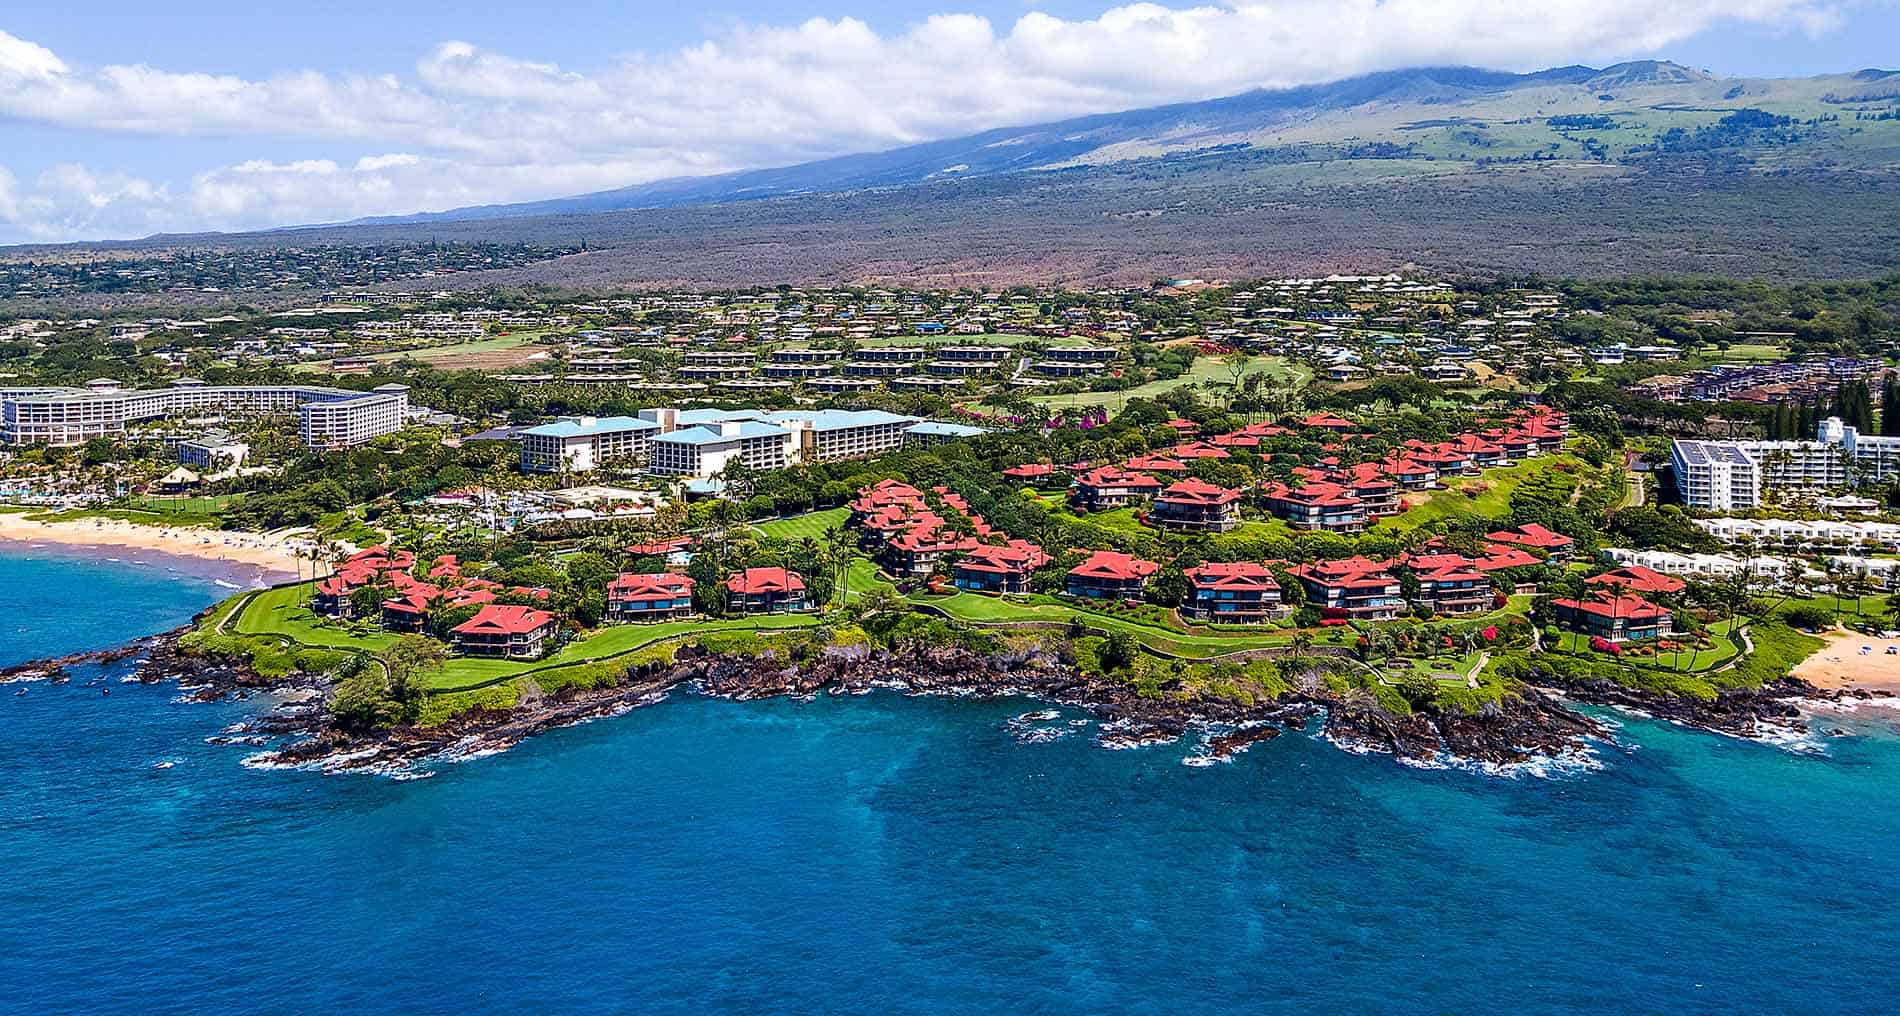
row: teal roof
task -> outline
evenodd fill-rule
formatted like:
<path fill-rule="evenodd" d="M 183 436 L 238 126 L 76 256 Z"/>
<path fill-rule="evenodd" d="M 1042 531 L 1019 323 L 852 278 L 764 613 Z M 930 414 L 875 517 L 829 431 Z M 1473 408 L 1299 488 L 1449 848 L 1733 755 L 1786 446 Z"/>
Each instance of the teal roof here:
<path fill-rule="evenodd" d="M 659 424 L 632 417 L 619 416 L 598 418 L 587 424 L 578 418 L 564 419 L 523 430 L 521 434 L 564 438 L 585 436 L 602 433 L 648 430 L 659 430 Z"/>
<path fill-rule="evenodd" d="M 766 414 L 765 418 L 771 422 L 781 424 L 791 421 L 808 421 L 812 430 L 818 431 L 899 423 L 915 422 L 916 418 L 891 413 L 880 410 L 821 410 L 812 412 L 785 412 Z"/>
<path fill-rule="evenodd" d="M 934 421 L 924 421 L 906 429 L 906 434 L 920 434 L 961 438 L 974 437 L 987 433 L 984 428 L 958 423 Z"/>
<path fill-rule="evenodd" d="M 715 425 L 684 427 L 664 435 L 657 440 L 692 445 L 713 444 L 735 439 L 783 436 L 789 433 L 786 429 L 752 420 L 738 421 L 735 433 L 725 434 Z"/>

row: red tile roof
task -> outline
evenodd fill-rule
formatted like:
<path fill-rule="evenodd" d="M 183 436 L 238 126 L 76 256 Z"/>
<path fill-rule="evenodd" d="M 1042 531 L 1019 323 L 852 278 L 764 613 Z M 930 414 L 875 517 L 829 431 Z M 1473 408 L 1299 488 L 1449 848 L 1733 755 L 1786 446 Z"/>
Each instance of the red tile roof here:
<path fill-rule="evenodd" d="M 1093 552 L 1090 557 L 1068 572 L 1072 576 L 1091 578 L 1102 578 L 1129 581 L 1147 578 L 1160 569 L 1157 563 L 1137 558 L 1125 553 L 1099 550 Z"/>
<path fill-rule="evenodd" d="M 1555 532 L 1539 524 L 1532 523 L 1487 534 L 1487 539 L 1497 543 L 1539 548 L 1548 551 L 1560 550 L 1574 545 L 1573 538 Z"/>
<path fill-rule="evenodd" d="M 1669 594 L 1681 591 L 1687 587 L 1684 581 L 1642 566 L 1631 565 L 1612 570 L 1585 580 L 1591 585 L 1622 586 L 1637 592 Z"/>
<path fill-rule="evenodd" d="M 1093 470 L 1078 477 L 1076 481 L 1079 486 L 1094 488 L 1124 487 L 1147 490 L 1158 490 L 1161 486 L 1161 482 L 1152 477 L 1141 473 L 1132 472 L 1111 466 L 1105 466 Z"/>
<path fill-rule="evenodd" d="M 1185 575 L 1196 588 L 1205 588 L 1244 591 L 1278 590 L 1279 585 L 1266 565 L 1249 562 L 1210 562 L 1185 571 Z"/>
<path fill-rule="evenodd" d="M 968 552 L 957 564 L 957 569 L 1002 574 L 1025 574 L 1050 562 L 1051 557 L 1038 546 L 1028 541 L 1019 539 L 1002 546 L 982 545 Z"/>
<path fill-rule="evenodd" d="M 1555 606 L 1601 617 L 1635 620 L 1652 620 L 1667 616 L 1669 611 L 1640 597 L 1631 595 L 1623 595 L 1604 600 L 1586 600 L 1556 599 L 1550 602 Z"/>
<path fill-rule="evenodd" d="M 798 573 L 782 568 L 751 568 L 734 575 L 727 580 L 726 585 L 731 592 L 747 595 L 794 592 L 803 591 L 806 587 L 803 579 Z"/>
<path fill-rule="evenodd" d="M 657 597 L 674 597 L 691 595 L 695 581 L 687 576 L 670 573 L 624 573 L 617 576 L 607 587 L 608 600 L 630 600 Z"/>
<path fill-rule="evenodd" d="M 481 608 L 476 615 L 454 628 L 453 633 L 468 635 L 485 634 L 500 634 L 505 635 L 528 634 L 552 623 L 557 619 L 549 612 L 523 606 L 491 604 Z"/>
<path fill-rule="evenodd" d="M 1157 501 L 1176 504 L 1206 506 L 1217 506 L 1237 502 L 1241 496 L 1239 492 L 1218 486 L 1196 478 L 1191 478 L 1171 485 L 1157 496 Z"/>
<path fill-rule="evenodd" d="M 1189 468 L 1185 462 L 1160 454 L 1153 454 L 1133 457 L 1126 461 L 1125 466 L 1128 470 L 1173 473 L 1185 473 Z"/>

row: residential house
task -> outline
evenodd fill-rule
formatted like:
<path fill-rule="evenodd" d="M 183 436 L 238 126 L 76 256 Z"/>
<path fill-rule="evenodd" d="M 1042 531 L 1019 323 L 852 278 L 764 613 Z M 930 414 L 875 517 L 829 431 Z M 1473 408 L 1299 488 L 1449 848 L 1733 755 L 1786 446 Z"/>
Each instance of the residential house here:
<path fill-rule="evenodd" d="M 1349 533 L 1364 530 L 1368 517 L 1362 502 L 1343 487 L 1334 483 L 1314 482 L 1295 489 L 1284 484 L 1272 483 L 1262 487 L 1262 494 L 1267 510 L 1296 529 Z"/>

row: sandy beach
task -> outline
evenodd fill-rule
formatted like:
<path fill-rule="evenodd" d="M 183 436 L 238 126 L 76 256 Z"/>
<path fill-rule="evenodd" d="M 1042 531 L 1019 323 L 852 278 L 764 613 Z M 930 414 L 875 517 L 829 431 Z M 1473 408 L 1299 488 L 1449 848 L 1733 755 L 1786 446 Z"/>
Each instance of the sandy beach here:
<path fill-rule="evenodd" d="M 1872 691 L 1882 690 L 1900 693 L 1900 655 L 1886 655 L 1888 646 L 1900 646 L 1900 639 L 1883 639 L 1852 632 L 1838 633 L 1826 637 L 1829 644 L 1794 668 L 1793 675 L 1824 689 L 1862 688 Z M 1861 653 L 1862 646 L 1871 647 L 1869 652 Z"/>
<path fill-rule="evenodd" d="M 293 535 L 272 535 L 183 527 L 161 527 L 108 519 L 81 518 L 68 521 L 37 521 L 16 513 L 0 513 L 0 540 L 8 544 L 86 550 L 145 552 L 201 564 L 205 573 L 221 577 L 233 576 L 255 584 L 269 584 L 296 578 L 300 569 L 307 575 L 311 565 L 307 557 L 300 565 L 295 549 L 309 545 L 307 540 Z"/>

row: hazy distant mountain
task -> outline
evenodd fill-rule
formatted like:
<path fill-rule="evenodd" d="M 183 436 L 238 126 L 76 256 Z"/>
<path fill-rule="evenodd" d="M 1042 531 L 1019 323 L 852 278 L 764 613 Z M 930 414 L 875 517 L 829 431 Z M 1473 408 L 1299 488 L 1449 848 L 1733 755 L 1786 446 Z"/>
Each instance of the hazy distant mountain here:
<path fill-rule="evenodd" d="M 1082 117 L 782 167 L 694 178 L 679 178 L 565 198 L 359 220 L 355 224 L 415 224 L 657 208 L 845 191 L 1159 157 L 1212 156 L 1272 146 L 1307 145 L 1355 146 L 1363 157 L 1370 145 L 1406 145 L 1408 157 L 1508 159 L 1542 149 L 1569 156 L 1553 138 L 1532 138 L 1529 147 L 1470 133 L 1508 124 L 1549 128 L 1549 117 L 1621 115 L 1619 126 L 1648 127 L 1626 119 L 1649 111 L 1714 110 L 1780 103 L 1810 109 L 1825 95 L 1900 87 L 1900 75 L 1872 70 L 1823 78 L 1780 80 L 1724 79 L 1668 61 L 1637 61 L 1601 68 L 1570 66 L 1523 74 L 1459 67 L 1406 69 L 1284 90 L 1260 90 L 1224 98 Z M 1620 140 L 1625 149 L 1650 139 L 1640 132 Z"/>

